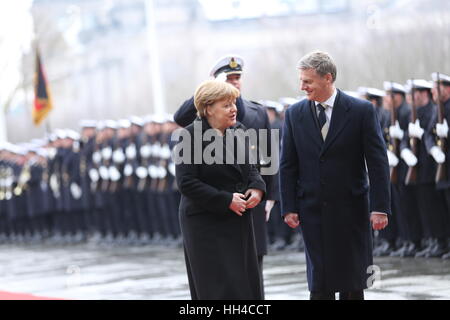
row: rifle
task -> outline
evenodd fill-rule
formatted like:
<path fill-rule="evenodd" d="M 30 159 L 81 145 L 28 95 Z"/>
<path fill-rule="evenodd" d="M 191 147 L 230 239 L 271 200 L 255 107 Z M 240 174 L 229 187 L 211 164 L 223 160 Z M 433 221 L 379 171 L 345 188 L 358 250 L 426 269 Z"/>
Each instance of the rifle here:
<path fill-rule="evenodd" d="M 414 166 L 413 167 L 409 167 L 408 170 L 405 181 L 405 185 L 412 185 L 416 184 L 417 178 L 417 168 L 418 167 Z M 412 110 L 412 123 L 415 123 L 417 119 L 417 113 L 415 100 L 414 93 L 414 81 L 412 78 L 411 82 Z M 418 146 L 418 139 L 414 137 L 410 137 L 410 145 L 412 153 L 417 157 L 418 149 L 417 144 Z"/>
<path fill-rule="evenodd" d="M 391 81 L 391 89 L 390 94 L 392 103 L 391 104 L 391 125 L 393 125 L 394 126 L 397 121 L 397 116 L 395 110 L 394 101 L 393 84 Z M 389 150 L 393 153 L 398 157 L 399 157 L 399 141 L 395 138 L 390 137 L 389 146 L 388 145 Z M 396 184 L 398 180 L 398 171 L 397 166 L 393 167 L 390 167 L 390 179 L 393 184 Z"/>
<path fill-rule="evenodd" d="M 437 111 L 438 119 L 438 123 L 441 124 L 444 122 L 444 106 L 442 100 L 441 102 L 440 80 L 440 76 L 438 72 L 437 74 L 437 100 L 438 106 Z M 435 182 L 438 183 L 442 182 L 446 178 L 447 174 L 447 169 L 446 162 L 445 162 L 441 164 L 438 164 L 435 178 Z M 447 147 L 446 138 L 442 138 L 438 137 L 437 140 L 437 146 L 441 148 L 441 149 L 446 155 L 447 151 Z"/>

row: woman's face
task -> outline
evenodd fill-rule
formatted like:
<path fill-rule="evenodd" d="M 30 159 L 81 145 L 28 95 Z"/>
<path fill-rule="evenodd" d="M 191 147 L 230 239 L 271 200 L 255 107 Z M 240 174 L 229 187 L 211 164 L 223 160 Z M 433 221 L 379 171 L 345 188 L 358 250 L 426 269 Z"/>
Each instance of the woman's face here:
<path fill-rule="evenodd" d="M 237 109 L 235 103 L 235 99 L 222 99 L 224 100 L 219 100 L 207 107 L 206 114 L 208 119 L 212 126 L 218 129 L 223 130 L 227 128 L 236 124 Z"/>

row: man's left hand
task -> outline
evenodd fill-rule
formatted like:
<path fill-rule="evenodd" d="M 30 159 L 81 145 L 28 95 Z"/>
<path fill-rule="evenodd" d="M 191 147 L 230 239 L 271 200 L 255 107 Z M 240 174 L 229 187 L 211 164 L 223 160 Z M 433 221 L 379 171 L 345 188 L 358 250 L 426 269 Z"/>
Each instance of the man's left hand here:
<path fill-rule="evenodd" d="M 381 230 L 385 228 L 388 224 L 388 219 L 387 214 L 376 212 L 372 212 L 371 215 L 370 220 L 372 224 L 372 228 L 375 230 Z"/>

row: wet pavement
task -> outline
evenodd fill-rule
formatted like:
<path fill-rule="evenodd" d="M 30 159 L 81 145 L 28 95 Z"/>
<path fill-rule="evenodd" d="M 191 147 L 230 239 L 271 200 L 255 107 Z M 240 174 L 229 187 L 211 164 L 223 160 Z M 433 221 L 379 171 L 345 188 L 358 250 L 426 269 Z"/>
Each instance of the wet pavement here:
<path fill-rule="evenodd" d="M 0 245 L 0 291 L 29 293 L 40 296 L 70 299 L 97 300 L 123 299 L 154 300 L 190 299 L 183 253 L 182 249 L 158 245 L 152 245 L 137 247 L 111 247 L 88 243 L 68 246 L 36 245 Z M 375 287 L 366 291 L 366 299 L 374 300 L 385 299 L 450 299 L 450 261 L 438 259 L 392 258 L 375 258 L 374 262 L 380 272 L 375 274 L 382 279 L 375 281 Z M 309 295 L 306 280 L 306 269 L 304 253 L 292 251 L 270 252 L 265 258 L 264 271 L 266 299 L 275 300 L 308 299 Z"/>

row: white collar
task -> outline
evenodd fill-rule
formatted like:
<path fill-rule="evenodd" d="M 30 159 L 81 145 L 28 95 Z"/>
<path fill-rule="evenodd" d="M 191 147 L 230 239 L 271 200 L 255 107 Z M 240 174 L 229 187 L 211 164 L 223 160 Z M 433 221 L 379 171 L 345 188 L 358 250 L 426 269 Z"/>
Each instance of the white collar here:
<path fill-rule="evenodd" d="M 337 96 L 337 90 L 338 89 L 334 88 L 333 93 L 326 101 L 322 103 L 320 102 L 315 101 L 316 108 L 319 103 L 323 105 L 325 105 L 329 107 L 333 108 L 335 100 Z"/>

